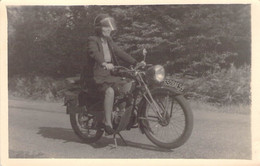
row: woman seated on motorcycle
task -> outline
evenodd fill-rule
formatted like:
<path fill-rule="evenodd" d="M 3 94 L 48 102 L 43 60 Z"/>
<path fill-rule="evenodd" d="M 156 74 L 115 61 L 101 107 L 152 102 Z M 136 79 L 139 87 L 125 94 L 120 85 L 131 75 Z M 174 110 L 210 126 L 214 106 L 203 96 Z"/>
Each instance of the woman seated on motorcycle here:
<path fill-rule="evenodd" d="M 114 65 L 118 65 L 118 58 L 132 65 L 136 65 L 137 61 L 132 57 L 126 53 L 115 44 L 112 40 L 110 36 L 111 32 L 116 30 L 115 22 L 113 18 L 106 14 L 100 14 L 95 18 L 94 23 L 96 35 L 89 38 L 88 44 L 89 56 L 93 58 L 95 61 L 93 72 L 94 81 L 101 86 L 101 91 L 104 92 L 104 107 L 105 115 L 104 124 L 104 128 L 107 134 L 111 135 L 115 132 L 112 126 L 111 118 L 112 114 L 114 100 L 115 94 L 122 93 L 126 94 L 130 91 L 131 87 L 131 82 L 124 80 L 123 81 L 121 77 L 113 75 L 111 71 L 114 69 Z"/>

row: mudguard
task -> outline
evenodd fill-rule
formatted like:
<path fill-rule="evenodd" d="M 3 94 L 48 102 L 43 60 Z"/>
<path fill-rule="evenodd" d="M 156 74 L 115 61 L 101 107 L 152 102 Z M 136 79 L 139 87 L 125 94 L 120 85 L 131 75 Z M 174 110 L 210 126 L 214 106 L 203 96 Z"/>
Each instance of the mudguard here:
<path fill-rule="evenodd" d="M 90 94 L 89 92 L 82 90 L 78 90 L 74 91 L 69 91 L 65 92 L 64 105 L 67 107 L 66 112 L 67 114 L 76 113 L 80 113 L 80 112 L 88 110 L 89 111 L 99 111 L 97 112 L 103 111 L 103 105 L 102 103 L 104 95 L 102 95 L 98 93 L 92 93 Z"/>
<path fill-rule="evenodd" d="M 80 106 L 78 100 L 78 92 L 74 92 L 69 91 L 65 92 L 64 104 L 66 107 L 66 114 L 77 113 L 79 113 L 85 110 L 85 107 L 84 106 Z"/>
<path fill-rule="evenodd" d="M 152 93 L 156 91 L 170 91 L 172 94 L 177 95 L 182 95 L 183 93 L 183 92 L 177 89 L 177 88 L 165 86 L 160 86 L 162 87 L 157 87 L 151 90 L 151 94 Z"/>
<path fill-rule="evenodd" d="M 152 94 L 158 91 L 164 91 L 168 92 L 167 91 L 171 93 L 176 96 L 184 94 L 182 92 L 175 88 L 171 87 L 163 86 L 159 86 L 161 87 L 157 87 L 151 90 L 150 89 L 151 94 Z M 142 98 L 138 107 L 138 117 L 141 117 L 143 113 L 144 109 L 144 104 L 146 99 L 144 98 Z M 142 135 L 144 132 L 143 126 L 144 124 L 140 121 L 142 120 L 138 120 L 139 126 L 140 131 L 141 129 Z"/>

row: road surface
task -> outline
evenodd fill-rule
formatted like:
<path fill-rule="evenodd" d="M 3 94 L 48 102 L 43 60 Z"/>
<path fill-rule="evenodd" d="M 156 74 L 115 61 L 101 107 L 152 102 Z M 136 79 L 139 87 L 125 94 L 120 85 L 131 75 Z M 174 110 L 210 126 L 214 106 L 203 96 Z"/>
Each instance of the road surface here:
<path fill-rule="evenodd" d="M 250 121 L 250 115 L 242 114 L 226 113 L 214 112 L 207 110 L 193 110 L 194 116 L 194 127 L 193 132 L 189 140 L 182 146 L 176 149 L 170 150 L 162 149 L 154 145 L 137 129 L 121 132 L 129 146 L 124 146 L 123 142 L 118 138 L 118 149 L 112 148 L 114 144 L 112 136 L 105 136 L 95 144 L 85 144 L 75 135 L 70 125 L 69 117 L 65 112 L 65 107 L 60 103 L 52 103 L 22 100 L 18 99 L 9 99 L 9 157 L 12 158 L 98 158 L 167 158 L 172 159 L 176 158 L 193 159 L 251 159 L 251 144 Z"/>

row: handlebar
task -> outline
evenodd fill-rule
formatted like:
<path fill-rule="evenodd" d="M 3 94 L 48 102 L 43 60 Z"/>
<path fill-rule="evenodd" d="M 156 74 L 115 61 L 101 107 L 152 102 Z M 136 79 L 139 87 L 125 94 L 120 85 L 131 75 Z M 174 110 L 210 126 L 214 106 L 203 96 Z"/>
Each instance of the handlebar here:
<path fill-rule="evenodd" d="M 110 71 L 112 71 L 119 74 L 119 73 L 123 73 L 122 74 L 124 73 L 127 74 L 132 75 L 132 76 L 137 74 L 137 73 L 141 71 L 138 69 L 142 68 L 142 69 L 153 66 L 152 64 L 147 64 L 144 62 L 140 62 L 142 63 L 138 63 L 135 67 L 131 66 L 129 68 L 122 66 L 114 66 L 114 68 Z"/>
<path fill-rule="evenodd" d="M 114 71 L 122 73 L 130 73 L 136 71 L 134 69 L 130 68 L 130 69 L 126 67 L 122 66 L 114 66 L 113 72 Z"/>

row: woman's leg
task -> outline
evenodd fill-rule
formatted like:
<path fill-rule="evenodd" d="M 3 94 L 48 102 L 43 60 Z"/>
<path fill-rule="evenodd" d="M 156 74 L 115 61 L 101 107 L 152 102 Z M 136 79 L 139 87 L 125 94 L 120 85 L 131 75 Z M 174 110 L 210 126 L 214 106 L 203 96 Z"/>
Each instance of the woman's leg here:
<path fill-rule="evenodd" d="M 110 126 L 112 129 L 112 124 L 111 119 L 113 107 L 114 100 L 114 96 L 115 94 L 113 88 L 110 87 L 106 89 L 105 94 L 104 104 L 105 118 L 105 125 Z"/>

